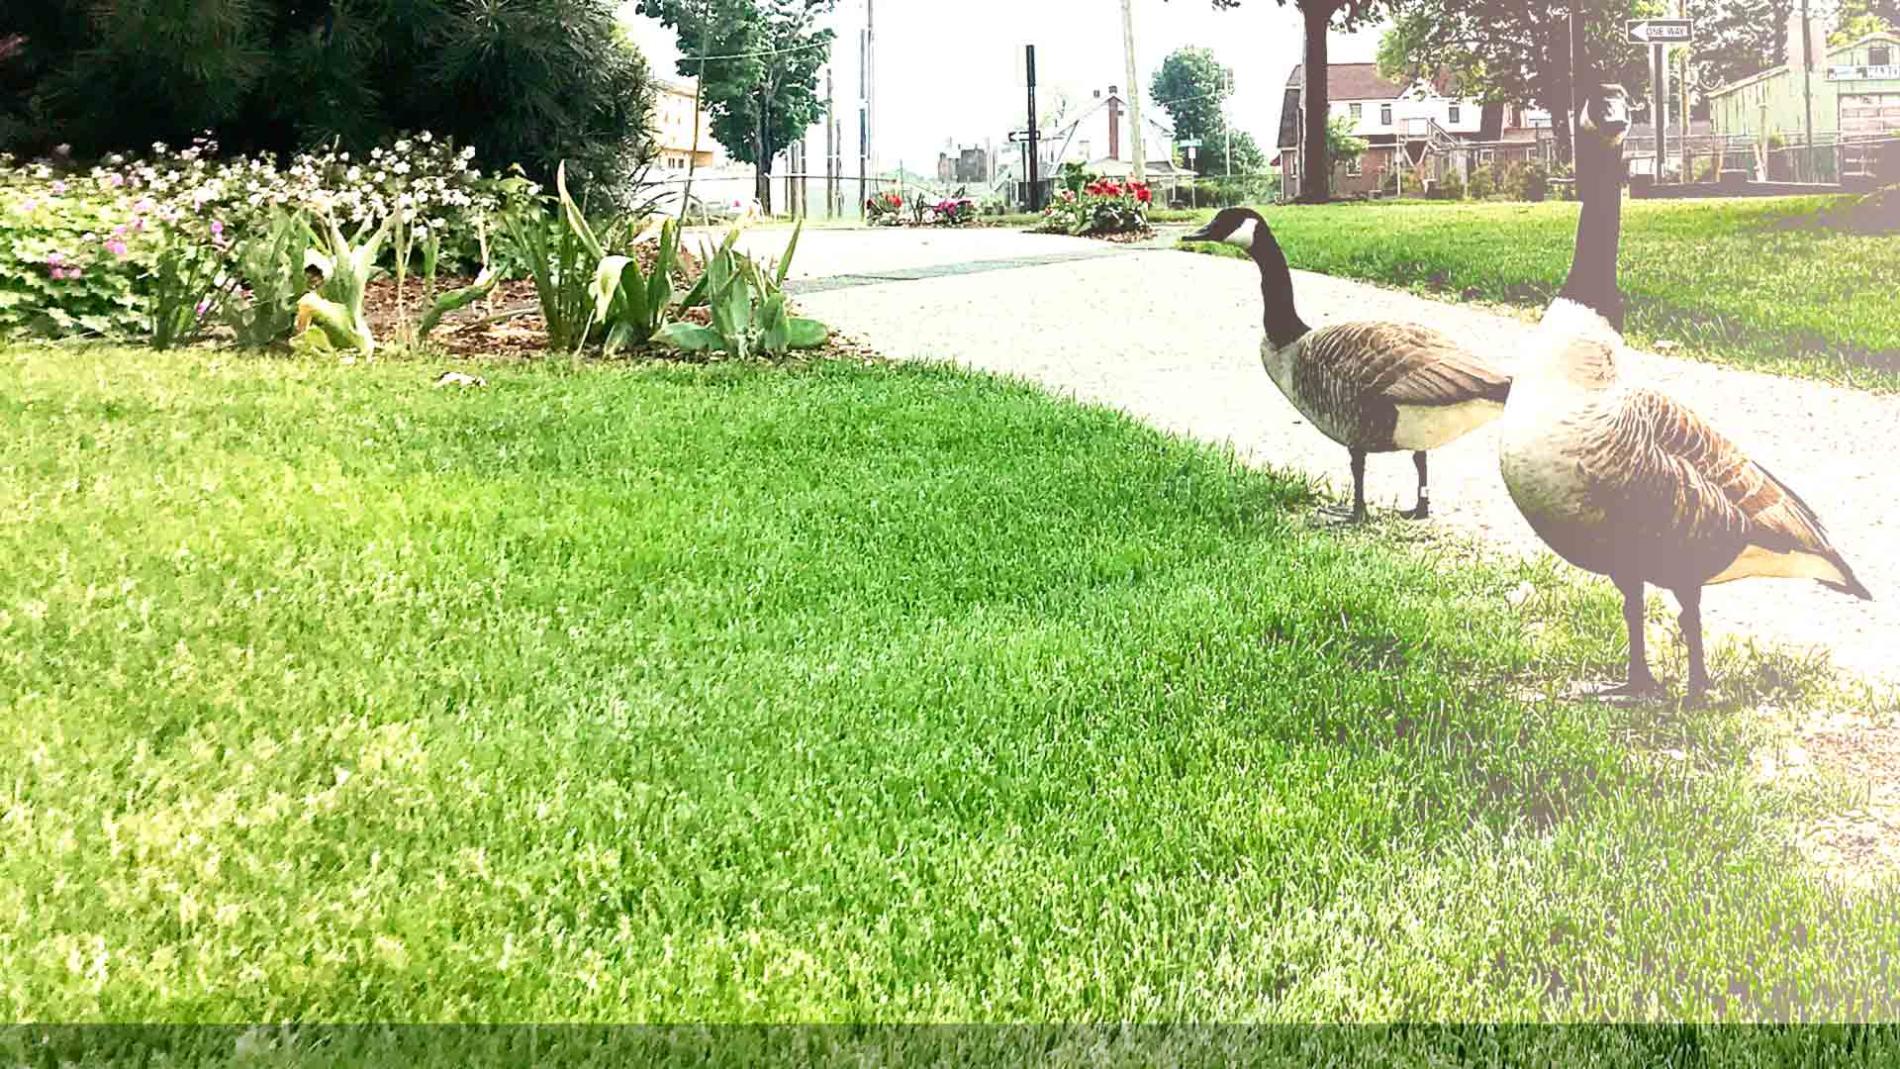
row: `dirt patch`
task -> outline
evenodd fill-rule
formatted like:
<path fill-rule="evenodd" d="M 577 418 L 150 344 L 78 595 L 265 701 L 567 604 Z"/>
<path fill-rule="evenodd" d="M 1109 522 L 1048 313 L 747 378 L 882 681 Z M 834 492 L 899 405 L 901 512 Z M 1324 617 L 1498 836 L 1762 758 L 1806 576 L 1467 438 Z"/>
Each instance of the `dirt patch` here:
<path fill-rule="evenodd" d="M 430 344 L 454 356 L 496 355 L 529 356 L 546 349 L 545 329 L 533 283 L 527 280 L 502 281 L 488 297 L 447 315 L 429 338 Z M 401 321 L 394 278 L 379 278 L 365 289 L 365 310 L 376 338 L 387 341 L 396 338 Z M 402 289 L 408 321 L 413 325 L 432 300 L 418 281 L 410 278 Z M 472 284 L 473 278 L 443 277 L 437 280 L 436 292 L 443 293 Z"/>

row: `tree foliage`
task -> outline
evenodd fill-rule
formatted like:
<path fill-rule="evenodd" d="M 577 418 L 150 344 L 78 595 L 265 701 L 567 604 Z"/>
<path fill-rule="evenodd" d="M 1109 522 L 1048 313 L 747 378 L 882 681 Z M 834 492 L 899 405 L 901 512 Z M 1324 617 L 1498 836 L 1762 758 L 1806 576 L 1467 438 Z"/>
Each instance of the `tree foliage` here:
<path fill-rule="evenodd" d="M 1539 106 L 1551 111 L 1560 156 L 1568 160 L 1570 150 L 1566 117 L 1572 107 L 1568 11 L 1562 6 L 1510 0 L 1393 0 L 1396 18 L 1381 43 L 1379 58 L 1382 73 L 1399 80 L 1442 71 L 1450 75 L 1458 91 L 1489 102 Z M 1589 52 L 1602 76 L 1632 88 L 1648 83 L 1643 50 L 1626 42 L 1625 21 L 1641 13 L 1645 0 L 1590 0 L 1582 18 Z"/>
<path fill-rule="evenodd" d="M 1169 114 L 1177 140 L 1199 139 L 1203 145 L 1194 155 L 1195 170 L 1203 176 L 1231 169 L 1236 173 L 1252 173 L 1264 167 L 1265 159 L 1253 138 L 1243 131 L 1229 129 L 1223 105 L 1231 91 L 1232 73 L 1206 48 L 1189 47 L 1170 54 L 1151 79 L 1150 92 L 1159 106 Z"/>
<path fill-rule="evenodd" d="M 637 9 L 676 31 L 681 55 L 679 73 L 699 78 L 703 104 L 711 118 L 712 136 L 738 160 L 756 165 L 759 179 L 758 198 L 769 209 L 772 159 L 822 117 L 825 105 L 818 95 L 818 74 L 827 61 L 834 31 L 818 26 L 818 19 L 835 7 L 836 0 L 639 0 Z"/>
<path fill-rule="evenodd" d="M 519 164 L 543 176 L 565 157 L 603 179 L 614 179 L 644 158 L 653 91 L 645 62 L 617 30 L 614 0 L 113 0 L 33 0 L 14 19 L 20 44 L 0 66 L 0 147 L 30 155 L 64 143 L 80 156 L 144 147 L 154 141 L 180 143 L 208 130 L 228 149 L 281 151 L 339 138 L 346 147 L 369 145 L 399 130 L 429 129 L 474 146 L 491 165 Z"/>
<path fill-rule="evenodd" d="M 1706 89 L 1744 78 L 1784 63 L 1787 57 L 1787 35 L 1790 16 L 1799 0 L 1716 0 L 1697 21 L 1697 39 L 1694 56 L 1699 82 Z"/>

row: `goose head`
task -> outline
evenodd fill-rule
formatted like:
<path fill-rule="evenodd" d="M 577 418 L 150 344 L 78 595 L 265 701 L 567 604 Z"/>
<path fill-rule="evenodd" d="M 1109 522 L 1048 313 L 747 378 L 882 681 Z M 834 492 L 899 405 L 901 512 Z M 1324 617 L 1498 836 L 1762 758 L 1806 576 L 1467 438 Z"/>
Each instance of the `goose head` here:
<path fill-rule="evenodd" d="M 1578 108 L 1577 127 L 1580 135 L 1601 148 L 1620 151 L 1629 126 L 1630 105 L 1627 91 L 1620 84 L 1602 84 L 1594 87 L 1585 95 Z"/>
<path fill-rule="evenodd" d="M 1222 210 L 1203 228 L 1186 236 L 1184 240 L 1194 242 L 1221 243 L 1252 251 L 1261 232 L 1270 232 L 1264 219 L 1258 212 L 1251 209 L 1235 207 Z"/>

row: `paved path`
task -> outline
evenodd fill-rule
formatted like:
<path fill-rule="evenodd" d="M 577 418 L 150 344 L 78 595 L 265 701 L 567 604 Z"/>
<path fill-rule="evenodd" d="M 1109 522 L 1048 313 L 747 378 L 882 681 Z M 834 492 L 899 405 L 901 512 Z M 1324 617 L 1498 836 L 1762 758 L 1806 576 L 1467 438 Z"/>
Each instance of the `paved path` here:
<path fill-rule="evenodd" d="M 1305 424 L 1258 367 L 1260 301 L 1254 267 L 1247 262 L 1004 231 L 813 231 L 805 233 L 792 274 L 802 307 L 892 357 L 946 361 L 1029 379 L 1057 392 L 1116 407 L 1169 431 L 1230 445 L 1252 460 L 1313 472 L 1349 487 L 1346 452 Z M 1877 601 L 1863 604 L 1806 582 L 1759 580 L 1710 588 L 1704 614 L 1712 634 L 1827 649 L 1841 668 L 1900 682 L 1900 399 L 1642 353 L 1630 353 L 1624 371 L 1692 405 L 1813 504 Z M 1345 319 L 1384 318 L 1425 322 L 1444 330 L 1508 370 L 1517 366 L 1532 331 L 1530 322 L 1329 277 L 1295 272 L 1302 316 L 1316 326 Z M 1510 502 L 1497 472 L 1495 426 L 1433 454 L 1434 521 L 1474 533 L 1514 553 L 1545 552 Z M 1374 504 L 1410 507 L 1414 475 L 1408 458 L 1388 454 L 1371 460 L 1367 491 Z M 747 243 L 771 252 L 783 245 L 784 231 L 750 234 Z"/>

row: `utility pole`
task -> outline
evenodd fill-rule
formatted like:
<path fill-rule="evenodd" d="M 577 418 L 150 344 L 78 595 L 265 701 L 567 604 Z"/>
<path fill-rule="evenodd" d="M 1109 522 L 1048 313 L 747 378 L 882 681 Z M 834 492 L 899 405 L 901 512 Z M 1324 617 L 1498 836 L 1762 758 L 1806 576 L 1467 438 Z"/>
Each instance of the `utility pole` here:
<path fill-rule="evenodd" d="M 826 72 L 826 105 L 825 116 L 826 138 L 825 161 L 825 213 L 827 218 L 838 215 L 838 183 L 837 179 L 838 147 L 837 129 L 835 115 L 835 84 L 832 67 L 827 63 Z"/>
<path fill-rule="evenodd" d="M 1811 87 L 1812 57 L 1811 26 L 1808 0 L 1801 0 L 1801 38 L 1803 78 L 1804 112 L 1804 146 L 1811 151 L 1813 143 L 1813 112 Z M 1803 153 L 1811 159 L 1812 152 Z"/>
<path fill-rule="evenodd" d="M 1141 118 L 1141 102 L 1142 91 L 1138 83 L 1138 72 L 1133 15 L 1133 0 L 1121 0 L 1125 49 L 1125 60 L 1129 101 L 1129 119 L 1132 131 L 1133 177 L 1136 182 L 1146 182 L 1145 142 Z"/>
<path fill-rule="evenodd" d="M 860 33 L 859 139 L 860 187 L 858 200 L 861 211 L 870 198 L 873 178 L 872 128 L 874 87 L 873 28 L 873 0 L 865 0 L 865 27 Z"/>

